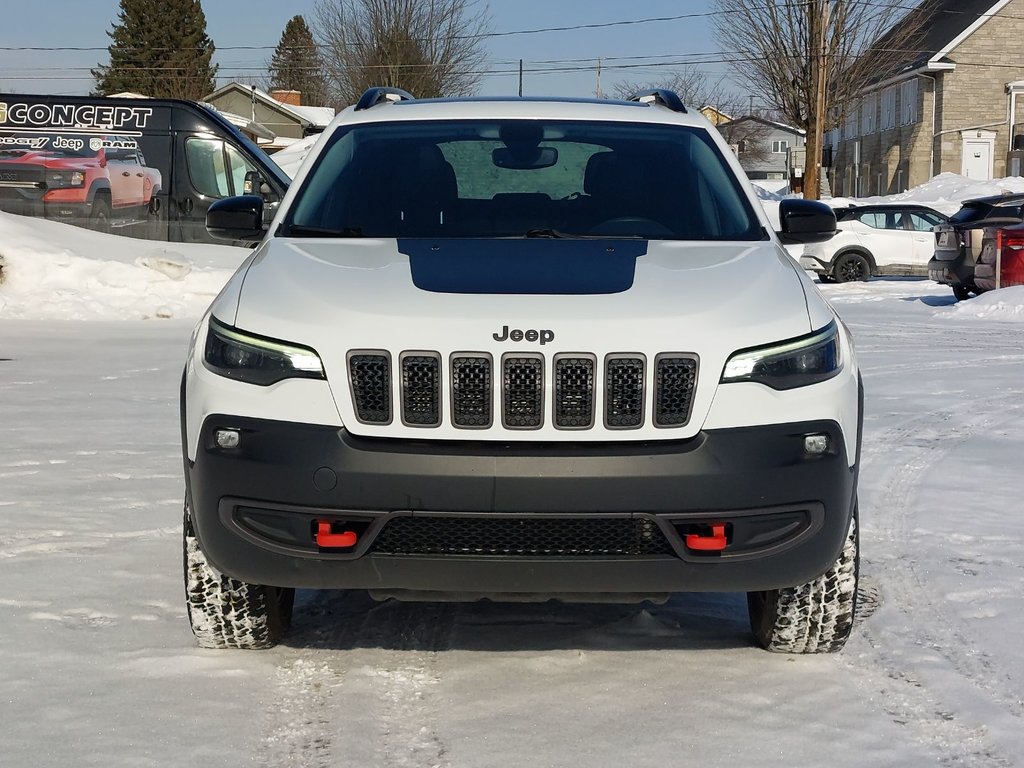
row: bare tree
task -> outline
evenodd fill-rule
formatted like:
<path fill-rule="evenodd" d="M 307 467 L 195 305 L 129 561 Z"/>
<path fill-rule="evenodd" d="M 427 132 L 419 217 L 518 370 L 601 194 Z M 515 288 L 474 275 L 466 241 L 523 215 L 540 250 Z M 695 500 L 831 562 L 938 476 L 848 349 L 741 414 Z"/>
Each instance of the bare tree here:
<path fill-rule="evenodd" d="M 819 192 L 820 137 L 823 132 L 843 122 L 863 88 L 893 72 L 896 63 L 905 60 L 908 50 L 914 49 L 921 33 L 923 18 L 916 10 L 907 15 L 905 0 L 760 0 L 715 0 L 717 13 L 714 19 L 721 45 L 731 59 L 735 79 L 762 95 L 784 121 L 807 132 L 804 196 L 816 198 Z"/>
<path fill-rule="evenodd" d="M 616 98 L 626 99 L 636 93 L 664 88 L 674 91 L 687 106 L 698 107 L 710 105 L 730 115 L 725 105 L 739 104 L 737 97 L 725 88 L 722 80 L 712 81 L 704 71 L 694 66 L 684 66 L 667 72 L 657 79 L 645 81 L 620 81 L 613 86 L 612 93 Z"/>
<path fill-rule="evenodd" d="M 486 57 L 484 41 L 489 22 L 487 8 L 479 6 L 477 0 L 321 0 L 316 4 L 314 31 L 323 54 L 325 79 L 330 100 L 337 106 L 354 103 L 369 86 L 402 87 L 419 97 L 457 96 L 473 94 L 479 83 Z"/>

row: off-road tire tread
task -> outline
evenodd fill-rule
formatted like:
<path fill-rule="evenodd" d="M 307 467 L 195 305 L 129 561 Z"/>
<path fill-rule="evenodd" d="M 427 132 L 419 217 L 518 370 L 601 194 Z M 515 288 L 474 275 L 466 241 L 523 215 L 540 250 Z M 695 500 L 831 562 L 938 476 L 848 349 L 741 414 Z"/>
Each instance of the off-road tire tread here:
<path fill-rule="evenodd" d="M 186 510 L 183 533 L 184 574 L 187 610 L 192 630 L 200 647 L 212 649 L 239 649 L 254 650 L 270 648 L 277 644 L 290 618 L 292 593 L 268 587 L 246 583 L 221 574 L 210 565 L 200 547 Z"/>
<path fill-rule="evenodd" d="M 852 516 L 848 535 L 841 553 L 835 564 L 823 575 L 803 585 L 760 593 L 748 593 L 748 604 L 752 629 L 760 646 L 772 652 L 800 654 L 837 652 L 843 648 L 853 627 L 856 608 L 859 562 L 857 513 Z"/>

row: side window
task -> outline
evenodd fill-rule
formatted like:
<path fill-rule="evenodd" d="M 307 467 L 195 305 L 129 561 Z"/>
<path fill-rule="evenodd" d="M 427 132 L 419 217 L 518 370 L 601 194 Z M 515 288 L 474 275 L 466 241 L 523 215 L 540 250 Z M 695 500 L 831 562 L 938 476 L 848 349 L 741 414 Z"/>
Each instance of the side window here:
<path fill-rule="evenodd" d="M 227 154 L 227 158 L 233 189 L 233 194 L 239 195 L 243 194 L 244 188 L 245 176 L 247 172 L 257 170 L 254 166 L 247 162 L 240 152 L 230 144 L 226 144 L 225 149 Z M 257 194 L 260 191 L 254 190 Z"/>
<path fill-rule="evenodd" d="M 225 162 L 224 142 L 220 140 L 189 138 L 185 145 L 186 160 L 190 178 L 195 189 L 202 195 L 217 198 L 227 197 L 231 195 L 230 177 Z"/>
<path fill-rule="evenodd" d="M 885 229 L 885 216 L 881 213 L 874 212 L 862 214 L 858 217 L 859 221 L 869 227 L 877 229 Z"/>
<path fill-rule="evenodd" d="M 917 231 L 931 231 L 931 229 L 942 221 L 934 215 L 915 212 L 910 213 L 911 228 Z"/>
<path fill-rule="evenodd" d="M 859 215 L 858 219 L 865 225 L 875 229 L 890 230 L 904 230 L 904 224 L 903 214 L 900 212 L 867 212 Z"/>

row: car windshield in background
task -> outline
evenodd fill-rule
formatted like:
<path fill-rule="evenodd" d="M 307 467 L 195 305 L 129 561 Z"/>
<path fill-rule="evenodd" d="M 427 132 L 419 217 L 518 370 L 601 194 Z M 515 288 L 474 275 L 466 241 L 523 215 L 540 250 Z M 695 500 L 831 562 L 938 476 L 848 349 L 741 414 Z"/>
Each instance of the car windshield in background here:
<path fill-rule="evenodd" d="M 705 129 L 636 123 L 491 120 L 375 123 L 338 132 L 322 153 L 299 193 L 283 234 L 289 236 L 476 238 L 511 237 L 583 237 L 705 240 L 760 240 L 766 236 L 749 202 Z"/>

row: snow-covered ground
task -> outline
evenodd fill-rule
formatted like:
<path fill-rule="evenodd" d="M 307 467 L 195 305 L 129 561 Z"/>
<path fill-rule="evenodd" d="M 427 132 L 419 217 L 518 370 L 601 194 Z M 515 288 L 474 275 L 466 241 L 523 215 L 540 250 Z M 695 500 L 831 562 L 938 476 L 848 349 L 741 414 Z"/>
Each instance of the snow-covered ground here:
<path fill-rule="evenodd" d="M 356 594 L 301 592 L 293 631 L 282 646 L 266 652 L 215 652 L 196 649 L 184 614 L 180 543 L 182 484 L 177 407 L 180 372 L 192 323 L 246 250 L 203 246 L 160 246 L 0 215 L 0 248 L 5 280 L 0 286 L 0 628 L 0 765 L 4 768 L 108 766 L 650 766 L 963 766 L 989 768 L 1024 765 L 1024 483 L 1019 467 L 1024 448 L 1024 288 L 1005 289 L 957 304 L 947 288 L 916 278 L 821 286 L 856 335 L 867 393 L 861 484 L 863 554 L 860 619 L 844 653 L 824 657 L 779 657 L 751 647 L 742 595 L 679 595 L 663 606 L 375 604 Z"/>

